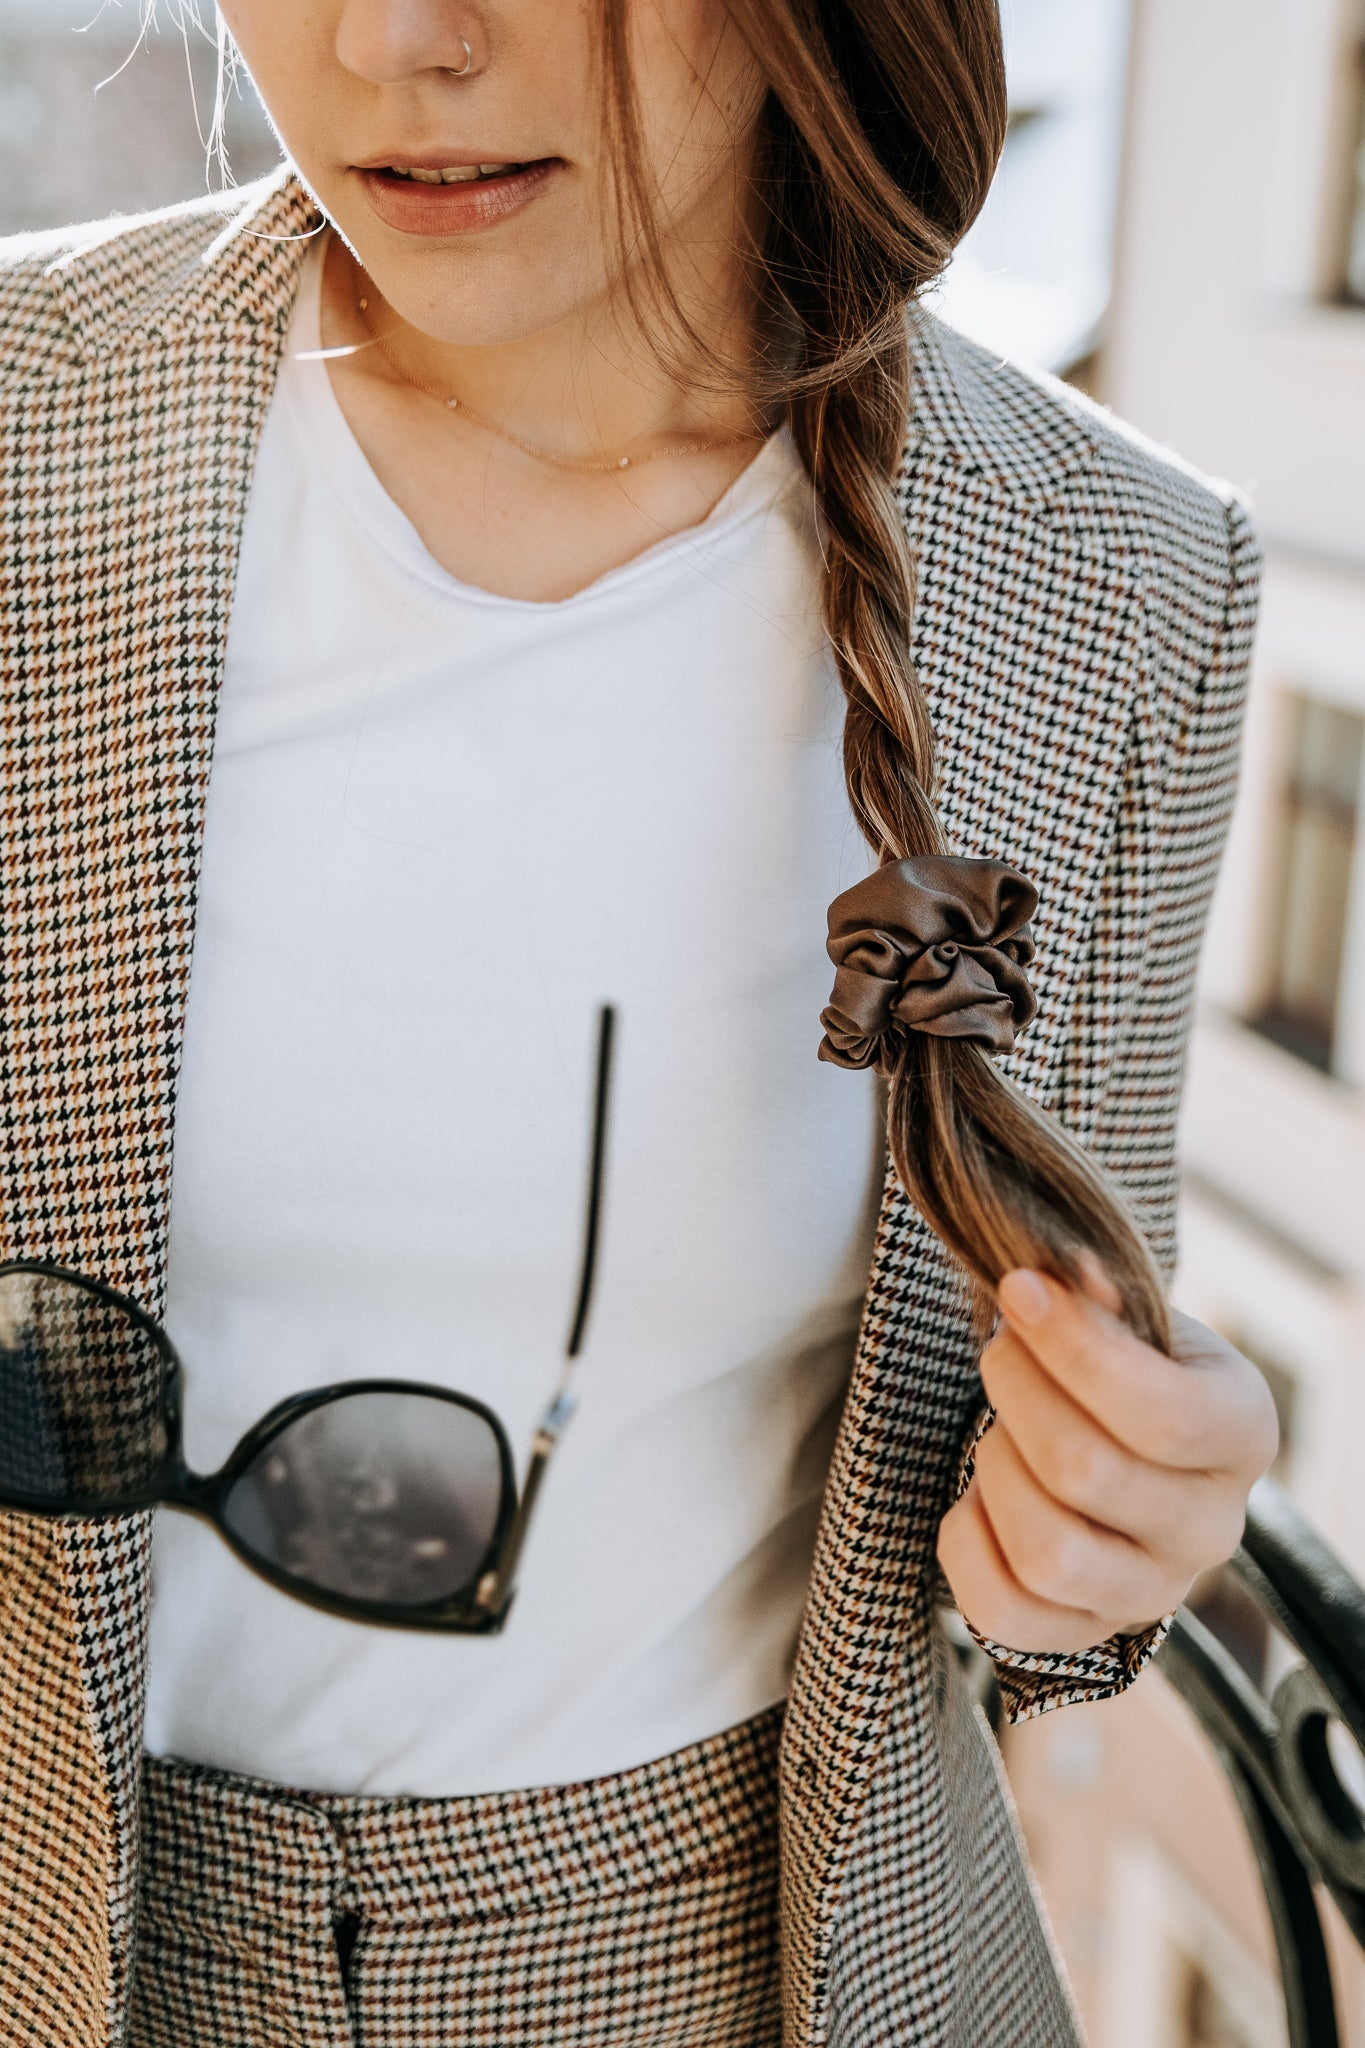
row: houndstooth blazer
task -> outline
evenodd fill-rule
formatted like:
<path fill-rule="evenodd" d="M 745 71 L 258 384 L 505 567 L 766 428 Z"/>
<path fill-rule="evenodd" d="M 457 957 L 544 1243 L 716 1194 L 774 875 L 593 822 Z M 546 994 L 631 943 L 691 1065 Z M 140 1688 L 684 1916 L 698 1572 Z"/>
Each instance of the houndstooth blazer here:
<path fill-rule="evenodd" d="M 157 1312 L 162 1304 L 173 1107 L 207 778 L 239 533 L 259 434 L 315 209 L 296 178 L 284 174 L 246 193 L 0 247 L 4 488 L 0 516 L 0 668 L 3 672 L 4 1256 L 44 1256 L 104 1277 Z M 957 851 L 1009 859 L 1039 884 L 1038 1017 L 1009 1063 L 1016 1078 L 1094 1148 L 1129 1189 L 1163 1258 L 1171 1257 L 1175 1118 L 1196 953 L 1231 799 L 1258 560 L 1243 507 L 1062 389 L 994 361 L 927 315 L 915 316 L 915 403 L 900 490 L 920 569 L 916 648 L 940 735 L 946 828 Z M 991 1739 L 935 1623 L 934 1539 L 981 1396 L 975 1343 L 950 1264 L 891 1178 L 886 1189 L 856 1367 L 830 1479 L 784 1737 L 781 1802 L 784 1970 L 790 2048 L 1062 2048 L 1080 2037 L 1033 1894 Z M 5 1622 L 0 1678 L 0 2035 L 27 2048 L 110 2048 L 122 2039 L 135 1924 L 149 1517 L 60 1525 L 0 1516 Z M 1011 1716 L 1121 1690 L 1151 1652 L 1154 1636 L 1071 1657 L 999 1657 Z"/>

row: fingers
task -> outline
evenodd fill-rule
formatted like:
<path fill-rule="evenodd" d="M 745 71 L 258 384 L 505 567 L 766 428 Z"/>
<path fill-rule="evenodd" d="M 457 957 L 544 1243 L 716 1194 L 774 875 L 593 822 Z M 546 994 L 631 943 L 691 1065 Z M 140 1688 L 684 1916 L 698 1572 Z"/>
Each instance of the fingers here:
<path fill-rule="evenodd" d="M 1080 1608 L 1111 1618 L 1155 1617 L 1178 1605 L 1206 1558 L 1208 1545 L 1188 1544 L 1178 1522 L 1167 1531 L 1137 1485 L 1128 1489 L 1132 1495 L 1132 1519 L 1151 1535 L 1145 1541 L 1118 1525 L 1113 1510 L 1102 1523 L 1077 1511 L 1041 1484 L 999 1420 L 980 1445 L 976 1470 L 982 1505 L 1015 1579 L 1030 1593 L 1064 1608 Z"/>
<path fill-rule="evenodd" d="M 1091 1613 L 1157 1617 L 1182 1597 L 1189 1580 L 1135 1541 L 1071 1511 L 1038 1484 L 1004 1430 L 989 1430 L 978 1455 L 980 1499 L 1009 1569 L 1023 1588 L 1057 1608 L 1075 1608 Z"/>
<path fill-rule="evenodd" d="M 1059 1506 L 1164 1558 L 1177 1574 L 1189 1579 L 1213 1562 L 1231 1556 L 1241 1538 L 1245 1495 L 1222 1475 L 1171 1470 L 1138 1456 L 1111 1435 L 1043 1370 L 1008 1328 L 1001 1329 L 981 1357 L 983 1382 L 998 1420 L 978 1451 L 977 1470 L 990 1471 L 989 1445 L 1002 1433 L 1039 1488 Z"/>
<path fill-rule="evenodd" d="M 998 1543 L 975 1481 L 939 1525 L 938 1557 L 962 1613 L 983 1636 L 1006 1647 L 1026 1653 L 1051 1654 L 1076 1652 L 1097 1646 L 1114 1631 L 1098 1613 L 1061 1607 L 1031 1592 L 1014 1575 Z"/>
<path fill-rule="evenodd" d="M 1010 1330 L 1056 1385 L 1121 1445 L 1152 1463 L 1177 1470 L 1231 1473 L 1248 1479 L 1263 1469 L 1274 1451 L 1273 1407 L 1259 1373 L 1229 1345 L 1188 1318 L 1175 1317 L 1177 1358 L 1168 1358 L 1136 1337 L 1108 1309 L 1040 1273 L 1024 1270 L 1005 1275 L 998 1289 L 1000 1305 Z"/>
<path fill-rule="evenodd" d="M 1005 1321 L 982 1355 L 982 1376 L 997 1418 L 976 1449 L 973 1482 L 941 1524 L 939 1557 L 962 1611 L 982 1634 L 1015 1650 L 1060 1653 L 1092 1648 L 1118 1633 L 1136 1633 L 1179 1604 L 1197 1573 L 1231 1556 L 1240 1538 L 1249 1486 L 1274 1454 L 1276 1431 L 1269 1393 L 1256 1369 L 1212 1332 L 1184 1317 L 1175 1317 L 1172 1359 L 1138 1340 L 1113 1313 L 1114 1293 L 1098 1269 L 1087 1273 L 1085 1293 L 1025 1270 L 1006 1275 L 998 1290 Z"/>

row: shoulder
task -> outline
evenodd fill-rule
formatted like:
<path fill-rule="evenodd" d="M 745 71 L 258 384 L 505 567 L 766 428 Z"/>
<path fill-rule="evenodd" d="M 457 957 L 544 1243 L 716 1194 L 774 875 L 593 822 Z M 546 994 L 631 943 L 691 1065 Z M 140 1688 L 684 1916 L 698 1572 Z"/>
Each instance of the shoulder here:
<path fill-rule="evenodd" d="M 116 213 L 90 220 L 0 237 L 0 290 L 9 291 L 18 279 L 58 270 L 71 257 L 103 245 L 114 257 L 130 265 L 145 261 L 184 238 L 199 239 L 204 223 L 220 223 L 237 212 L 256 188 L 228 189 L 134 215 Z"/>
<path fill-rule="evenodd" d="M 221 194 L 135 216 L 118 216 L 0 239 L 0 364 L 10 376 L 21 376 L 81 355 L 82 298 L 96 306 L 109 297 L 126 305 L 164 296 L 157 287 L 184 276 L 187 266 L 241 203 L 237 194 Z"/>
<path fill-rule="evenodd" d="M 0 384 L 10 386 L 61 373 L 62 369 L 142 338 L 171 321 L 234 310 L 247 317 L 259 311 L 250 286 L 282 263 L 270 246 L 311 223 L 311 205 L 295 180 L 276 175 L 250 186 L 228 190 L 134 216 L 119 216 L 0 239 Z"/>
<path fill-rule="evenodd" d="M 1255 595 L 1260 557 L 1247 503 L 1236 487 L 1201 472 L 1057 379 L 1018 367 L 993 355 L 923 309 L 916 309 L 911 330 L 915 377 L 910 467 L 934 466 L 950 488 L 992 495 L 1019 548 L 1045 545 L 1045 535 L 1063 526 L 1079 537 L 1089 554 L 1123 566 L 1157 608 L 1171 612 L 1199 652 L 1211 657 L 1231 610 Z"/>

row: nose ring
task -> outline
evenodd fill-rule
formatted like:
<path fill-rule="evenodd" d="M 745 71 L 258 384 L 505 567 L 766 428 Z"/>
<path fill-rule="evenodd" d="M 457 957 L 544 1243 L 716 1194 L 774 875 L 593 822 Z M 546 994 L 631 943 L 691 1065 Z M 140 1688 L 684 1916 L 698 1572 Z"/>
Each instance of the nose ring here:
<path fill-rule="evenodd" d="M 461 78 L 469 75 L 473 67 L 472 49 L 466 38 L 460 38 L 465 54 L 465 61 L 463 67 L 459 68 L 447 67 L 450 76 Z"/>

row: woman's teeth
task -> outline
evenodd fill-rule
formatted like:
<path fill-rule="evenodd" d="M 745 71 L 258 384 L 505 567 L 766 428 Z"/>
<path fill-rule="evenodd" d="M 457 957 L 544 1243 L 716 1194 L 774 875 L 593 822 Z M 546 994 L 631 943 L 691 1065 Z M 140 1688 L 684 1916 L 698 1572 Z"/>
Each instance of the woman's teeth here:
<path fill-rule="evenodd" d="M 522 165 L 509 163 L 460 165 L 437 169 L 403 169 L 388 167 L 387 174 L 399 178 L 427 184 L 453 184 L 498 176 L 519 170 Z"/>

